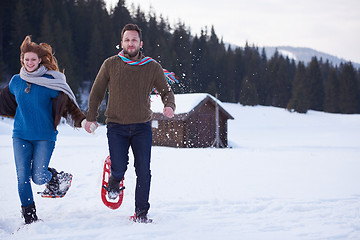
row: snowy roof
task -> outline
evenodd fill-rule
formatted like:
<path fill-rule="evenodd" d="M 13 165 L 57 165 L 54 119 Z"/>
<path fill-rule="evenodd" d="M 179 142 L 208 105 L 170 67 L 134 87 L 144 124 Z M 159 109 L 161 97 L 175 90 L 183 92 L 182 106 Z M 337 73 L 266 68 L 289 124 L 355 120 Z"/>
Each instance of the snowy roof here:
<path fill-rule="evenodd" d="M 206 98 L 209 97 L 211 98 L 218 103 L 219 106 L 226 110 L 222 104 L 221 102 L 211 95 L 206 93 L 191 93 L 187 94 L 175 94 L 175 99 L 176 109 L 175 114 L 181 114 L 190 112 L 193 109 Z M 163 104 L 159 95 L 158 96 L 154 95 L 151 95 L 151 110 L 155 113 L 162 113 L 164 105 Z"/>

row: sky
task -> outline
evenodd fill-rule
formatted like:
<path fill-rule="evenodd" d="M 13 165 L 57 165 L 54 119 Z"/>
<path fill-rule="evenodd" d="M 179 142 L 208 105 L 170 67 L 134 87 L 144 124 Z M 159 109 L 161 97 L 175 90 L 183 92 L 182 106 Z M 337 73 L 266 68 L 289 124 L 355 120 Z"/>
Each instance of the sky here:
<path fill-rule="evenodd" d="M 217 36 L 225 42 L 243 47 L 246 42 L 259 47 L 268 46 L 282 46 L 307 47 L 339 57 L 349 61 L 360 63 L 360 0 L 354 0 L 295 0 L 224 0 L 220 1 L 196 0 L 169 1 L 165 0 L 125 0 L 130 10 L 132 5 L 139 6 L 146 14 L 152 9 L 158 16 L 162 15 L 165 19 L 167 18 L 172 26 L 179 22 L 184 23 L 190 30 L 193 35 L 200 33 L 202 28 L 214 26 Z M 108 6 L 114 6 L 119 0 L 105 0 Z"/>

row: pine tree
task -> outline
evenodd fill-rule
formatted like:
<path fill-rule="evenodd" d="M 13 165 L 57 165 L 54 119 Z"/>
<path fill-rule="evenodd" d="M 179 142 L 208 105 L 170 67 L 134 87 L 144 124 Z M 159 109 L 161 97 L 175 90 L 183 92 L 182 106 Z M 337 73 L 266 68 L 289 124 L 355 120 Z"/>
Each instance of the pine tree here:
<path fill-rule="evenodd" d="M 90 47 L 88 57 L 87 67 L 88 69 L 89 75 L 88 75 L 90 79 L 95 79 L 96 76 L 105 58 L 104 53 L 105 49 L 104 49 L 102 40 L 102 36 L 99 29 L 101 27 L 97 25 L 95 25 L 91 36 Z"/>
<path fill-rule="evenodd" d="M 172 34 L 170 33 L 171 29 L 169 25 L 161 15 L 160 16 L 160 22 L 159 22 L 157 27 L 158 31 L 155 35 L 156 35 L 156 48 L 155 55 L 164 68 L 168 69 L 172 71 L 173 71 L 171 67 L 173 64 L 171 57 L 171 52 L 169 51 L 170 47 L 170 43 L 172 38 Z"/>
<path fill-rule="evenodd" d="M 261 105 L 265 105 L 267 93 L 266 84 L 266 80 L 265 75 L 266 71 L 267 57 L 265 52 L 265 48 L 263 48 L 261 53 L 259 66 L 258 73 L 258 78 L 257 89 L 259 97 L 259 104 Z"/>
<path fill-rule="evenodd" d="M 173 36 L 170 47 L 172 50 L 174 60 L 173 65 L 169 68 L 176 74 L 179 79 L 179 81 L 186 85 L 189 78 L 187 76 L 191 76 L 191 66 L 192 58 L 191 54 L 190 37 L 190 31 L 186 29 L 185 25 L 182 23 L 178 23 L 174 31 Z"/>
<path fill-rule="evenodd" d="M 22 42 L 27 35 L 31 35 L 31 26 L 30 22 L 27 17 L 27 13 L 24 2 L 22 1 L 18 1 L 16 5 L 16 9 L 13 16 L 12 23 L 11 39 L 12 43 L 9 50 L 12 51 L 17 58 L 12 58 L 8 59 L 9 63 L 11 67 L 11 72 L 18 72 L 20 68 L 21 65 L 19 60 L 20 52 L 20 46 Z"/>
<path fill-rule="evenodd" d="M 82 80 L 78 76 L 76 71 L 77 63 L 76 58 L 74 54 L 74 48 L 72 42 L 72 38 L 70 33 L 68 29 L 62 25 L 62 23 L 59 18 L 54 25 L 54 35 L 55 43 L 52 47 L 56 57 L 59 63 L 59 67 L 60 71 L 64 71 L 68 84 L 76 94 Z"/>
<path fill-rule="evenodd" d="M 148 41 L 146 36 L 148 36 L 148 25 L 145 14 L 141 11 L 140 6 L 138 6 L 134 17 L 133 19 L 134 23 L 138 25 L 141 28 L 143 37 L 144 45 L 144 49 L 147 49 L 148 46 L 147 41 Z"/>
<path fill-rule="evenodd" d="M 308 98 L 309 96 L 310 108 L 310 109 L 318 111 L 322 111 L 323 109 L 324 97 L 324 88 L 323 81 L 320 68 L 318 61 L 316 57 L 313 57 L 307 69 L 307 80 L 308 84 L 306 86 L 309 93 Z"/>
<path fill-rule="evenodd" d="M 276 96 L 277 106 L 285 109 L 291 97 L 292 80 L 292 76 L 290 76 L 289 69 L 290 64 L 289 62 L 289 58 L 285 59 L 282 57 L 280 57 L 280 61 L 277 73 L 276 74 L 276 79 L 277 89 Z"/>
<path fill-rule="evenodd" d="M 224 74 L 224 78 L 222 82 L 222 89 L 226 93 L 222 95 L 222 101 L 231 102 L 236 102 L 236 82 L 235 84 L 236 78 L 236 64 L 235 55 L 230 46 L 228 46 L 226 53 L 224 62 L 225 64 Z"/>
<path fill-rule="evenodd" d="M 214 80 L 212 80 L 207 86 L 206 92 L 213 95 L 214 97 L 217 94 L 218 90 L 218 83 Z"/>
<path fill-rule="evenodd" d="M 267 105 L 286 108 L 286 107 L 291 96 L 292 81 L 292 77 L 288 70 L 289 66 L 291 66 L 289 59 L 286 59 L 276 51 L 272 58 L 268 62 L 266 68 L 265 74 L 266 82 L 265 88 L 268 93 L 266 97 L 265 105 Z"/>
<path fill-rule="evenodd" d="M 356 73 L 351 63 L 345 63 L 340 66 L 341 70 L 341 72 L 339 80 L 339 91 L 340 89 L 339 98 L 339 107 L 342 113 L 348 114 L 359 113 L 359 90 L 358 82 L 356 78 Z"/>
<path fill-rule="evenodd" d="M 330 68 L 327 80 L 325 84 L 325 91 L 324 110 L 325 112 L 336 113 L 338 113 L 340 109 L 339 108 L 339 83 L 337 74 L 337 70 L 334 68 Z"/>
<path fill-rule="evenodd" d="M 224 46 L 223 40 L 221 40 L 218 46 L 215 59 L 215 67 L 216 76 L 215 74 L 216 81 L 218 85 L 218 89 L 219 96 L 217 97 L 223 101 L 229 101 L 229 96 L 230 98 L 229 92 L 228 81 L 227 83 L 228 74 L 227 70 L 229 58 L 228 60 L 227 55 L 225 48 L 225 44 Z"/>
<path fill-rule="evenodd" d="M 292 89 L 292 96 L 288 104 L 287 109 L 290 111 L 295 111 L 301 113 L 305 113 L 309 110 L 310 106 L 310 104 L 308 96 L 308 89 L 307 84 L 306 69 L 304 63 L 300 62 L 299 61 L 297 68 L 294 79 Z"/>
<path fill-rule="evenodd" d="M 240 93 L 242 80 L 244 77 L 246 73 L 246 71 L 244 67 L 244 50 L 239 47 L 237 47 L 234 52 L 235 71 L 234 74 L 235 74 L 234 81 L 235 86 L 234 87 L 235 98 L 235 102 L 239 102 L 240 100 Z"/>
<path fill-rule="evenodd" d="M 115 39 L 114 39 L 117 44 L 120 44 L 121 38 L 121 31 L 125 24 L 130 23 L 132 22 L 132 18 L 129 11 L 126 7 L 125 4 L 125 0 L 119 0 L 110 17 L 113 27 L 112 31 L 114 34 Z"/>
<path fill-rule="evenodd" d="M 10 51 L 6 51 L 7 47 L 8 49 L 7 42 L 10 42 L 9 41 L 11 29 L 12 23 L 11 25 L 12 19 L 13 9 L 15 8 L 15 4 L 16 2 L 12 0 L 4 0 L 0 2 L 0 85 L 7 80 L 5 76 L 7 71 L 9 71 L 8 67 L 6 63 L 12 61 L 11 58 Z M 5 59 L 7 60 L 5 63 Z"/>
<path fill-rule="evenodd" d="M 43 17 L 41 27 L 40 25 L 41 30 L 40 37 L 41 41 L 45 42 L 51 45 L 52 47 L 55 43 L 55 42 L 53 30 L 52 21 L 50 21 L 50 19 L 54 19 L 54 16 L 50 17 L 51 13 L 48 9 L 44 14 Z"/>
<path fill-rule="evenodd" d="M 216 70 L 216 58 L 219 45 L 219 41 L 214 29 L 212 25 L 210 34 L 207 39 L 205 51 L 202 53 L 204 54 L 202 59 L 203 71 L 204 76 L 202 76 L 206 82 L 205 84 L 206 88 L 205 92 L 209 93 L 214 94 L 219 92 L 219 76 Z M 210 91 L 208 85 L 209 87 L 210 83 L 215 83 L 216 87 L 211 89 L 214 89 Z"/>
<path fill-rule="evenodd" d="M 201 92 L 200 87 L 201 81 L 200 83 L 201 71 L 201 65 L 200 67 L 201 62 L 200 60 L 202 57 L 202 48 L 200 40 L 196 35 L 193 40 L 192 42 L 191 49 L 191 74 L 188 78 L 188 83 L 186 86 L 186 90 L 190 93 L 197 92 Z"/>
<path fill-rule="evenodd" d="M 253 106 L 257 105 L 259 101 L 258 96 L 258 95 L 255 83 L 251 82 L 251 80 L 247 77 L 246 76 L 242 82 L 240 94 L 240 103 L 244 105 L 248 105 Z"/>
<path fill-rule="evenodd" d="M 260 78 L 261 78 L 262 69 L 261 58 L 258 51 L 254 48 L 246 47 L 245 50 L 246 64 L 247 74 L 244 78 L 241 85 L 241 89 L 240 102 L 246 105 L 258 105 L 259 101 L 258 88 L 261 88 L 261 82 Z"/>
<path fill-rule="evenodd" d="M 209 46 L 207 42 L 207 33 L 206 29 L 201 31 L 201 34 L 199 39 L 199 43 L 198 70 L 199 82 L 198 91 L 201 92 L 206 92 L 207 85 L 209 84 L 210 80 L 209 65 L 208 67 L 209 59 L 209 50 L 210 52 Z"/>

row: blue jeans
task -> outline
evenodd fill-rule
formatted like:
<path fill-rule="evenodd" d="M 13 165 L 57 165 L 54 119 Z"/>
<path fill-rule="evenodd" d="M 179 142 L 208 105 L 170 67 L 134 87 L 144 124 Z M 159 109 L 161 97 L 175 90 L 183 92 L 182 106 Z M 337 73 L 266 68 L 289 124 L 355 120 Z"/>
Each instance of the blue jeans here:
<path fill-rule="evenodd" d="M 129 161 L 129 147 L 131 147 L 134 157 L 134 165 L 137 178 L 136 182 L 135 197 L 135 211 L 137 215 L 146 214 L 150 208 L 149 199 L 151 176 L 150 164 L 152 140 L 152 131 L 150 122 L 144 123 L 128 124 L 122 125 L 124 124 L 108 123 L 107 126 L 107 133 L 109 149 L 111 161 L 111 174 L 116 180 L 120 181 L 124 177 Z"/>
<path fill-rule="evenodd" d="M 13 147 L 17 174 L 18 186 L 18 190 L 22 206 L 25 207 L 30 205 L 34 203 L 33 195 L 30 180 L 32 180 L 35 184 L 40 185 L 44 184 L 50 181 L 52 177 L 52 173 L 48 169 L 49 162 L 55 146 L 55 141 L 30 140 L 26 140 L 18 138 L 13 138 Z"/>

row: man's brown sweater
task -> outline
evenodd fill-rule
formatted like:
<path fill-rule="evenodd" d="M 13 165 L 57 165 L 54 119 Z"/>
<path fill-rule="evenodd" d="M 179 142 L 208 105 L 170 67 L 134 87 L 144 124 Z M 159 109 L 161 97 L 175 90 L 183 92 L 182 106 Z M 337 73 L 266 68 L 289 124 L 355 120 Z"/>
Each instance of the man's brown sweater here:
<path fill-rule="evenodd" d="M 150 108 L 150 94 L 154 87 L 161 97 L 165 107 L 171 107 L 175 112 L 175 103 L 174 94 L 165 76 L 162 68 L 159 63 L 152 61 L 144 65 L 138 66 L 133 66 L 126 63 L 117 55 L 105 60 L 100 69 L 91 90 L 89 98 L 89 106 L 87 116 L 87 121 L 96 121 L 98 113 L 98 109 L 105 95 L 107 88 L 109 92 L 106 113 L 105 111 L 106 123 L 111 122 L 122 124 L 144 123 L 151 120 L 152 112 Z"/>

